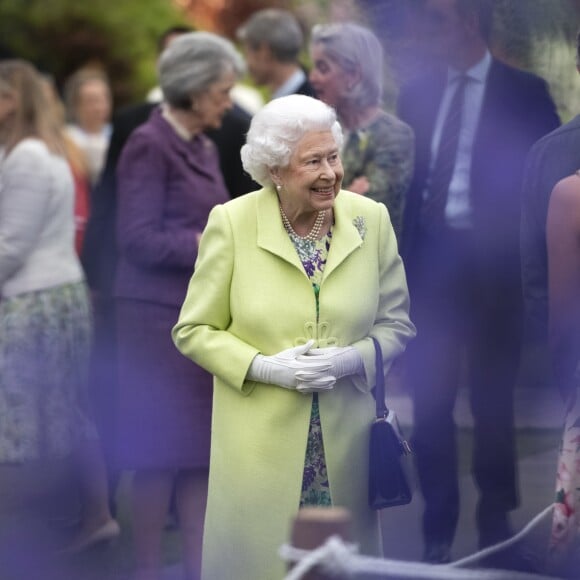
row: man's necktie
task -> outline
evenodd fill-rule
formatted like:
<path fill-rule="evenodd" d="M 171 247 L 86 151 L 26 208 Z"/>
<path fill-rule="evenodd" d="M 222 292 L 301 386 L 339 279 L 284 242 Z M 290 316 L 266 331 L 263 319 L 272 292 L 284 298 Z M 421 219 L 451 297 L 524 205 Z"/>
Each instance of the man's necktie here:
<path fill-rule="evenodd" d="M 449 187 L 457 156 L 459 136 L 465 95 L 465 88 L 468 78 L 464 74 L 456 78 L 455 82 L 457 86 L 450 103 L 442 128 L 440 140 L 434 164 L 427 185 L 427 195 L 423 202 L 421 213 L 421 222 L 424 229 L 428 231 L 439 231 L 445 224 L 445 209 Z"/>

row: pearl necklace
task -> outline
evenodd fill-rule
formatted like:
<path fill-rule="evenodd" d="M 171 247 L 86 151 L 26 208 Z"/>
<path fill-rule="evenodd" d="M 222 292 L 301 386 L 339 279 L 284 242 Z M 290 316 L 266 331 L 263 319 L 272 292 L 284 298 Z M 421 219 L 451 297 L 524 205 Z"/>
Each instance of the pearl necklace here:
<path fill-rule="evenodd" d="M 309 233 L 305 236 L 298 235 L 294 229 L 289 219 L 285 213 L 281 205 L 280 206 L 280 211 L 283 224 L 287 232 L 292 235 L 301 240 L 306 240 L 314 242 L 318 240 L 320 237 L 321 230 L 326 216 L 326 210 L 319 211 L 315 221 Z"/>

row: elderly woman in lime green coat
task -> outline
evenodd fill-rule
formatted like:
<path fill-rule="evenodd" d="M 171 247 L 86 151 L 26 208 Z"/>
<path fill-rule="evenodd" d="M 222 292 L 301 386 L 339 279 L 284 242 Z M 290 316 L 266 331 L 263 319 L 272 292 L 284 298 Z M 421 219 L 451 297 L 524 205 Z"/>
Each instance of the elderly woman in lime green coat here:
<path fill-rule="evenodd" d="M 285 568 L 276 551 L 288 539 L 291 522 L 300 505 L 318 503 L 344 506 L 353 513 L 353 534 L 365 554 L 376 555 L 382 553 L 378 517 L 367 505 L 368 439 L 375 405 L 371 392 L 375 378 L 373 336 L 379 340 L 383 350 L 385 373 L 416 331 L 408 316 L 409 302 L 404 272 L 385 205 L 340 189 L 343 172 L 338 153 L 342 136 L 333 110 L 310 97 L 294 95 L 272 101 L 254 117 L 242 155 L 245 168 L 265 188 L 214 208 L 202 237 L 194 274 L 173 337 L 179 350 L 214 375 L 213 416 L 208 504 L 206 513 L 202 567 L 203 580 L 273 580 L 283 577 Z M 304 466 L 315 457 L 323 493 L 304 494 L 310 483 Z"/>

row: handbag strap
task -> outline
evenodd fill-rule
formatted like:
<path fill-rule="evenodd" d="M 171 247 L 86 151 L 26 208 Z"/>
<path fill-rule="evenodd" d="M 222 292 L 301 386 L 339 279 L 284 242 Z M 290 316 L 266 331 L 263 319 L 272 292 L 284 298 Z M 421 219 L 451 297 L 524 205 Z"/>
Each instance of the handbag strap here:
<path fill-rule="evenodd" d="M 375 383 L 375 387 L 376 417 L 379 419 L 383 419 L 387 417 L 389 410 L 385 402 L 385 392 L 384 367 L 382 354 L 382 350 L 380 344 L 376 338 L 372 337 L 375 349 L 375 376 L 376 374 Z"/>

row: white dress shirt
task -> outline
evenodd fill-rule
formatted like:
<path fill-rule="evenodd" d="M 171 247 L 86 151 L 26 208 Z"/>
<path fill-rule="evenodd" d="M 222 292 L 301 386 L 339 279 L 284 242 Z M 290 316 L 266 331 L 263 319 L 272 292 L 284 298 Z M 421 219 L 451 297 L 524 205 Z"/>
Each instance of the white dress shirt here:
<path fill-rule="evenodd" d="M 297 89 L 304 83 L 306 79 L 306 75 L 302 69 L 298 68 L 287 80 L 287 81 L 274 92 L 272 96 L 272 99 L 278 98 L 283 96 L 287 96 L 296 93 Z"/>
<path fill-rule="evenodd" d="M 438 113 L 434 129 L 431 146 L 431 157 L 430 174 L 433 168 L 441 136 L 444 120 L 457 86 L 459 78 L 462 74 L 467 77 L 465 89 L 465 95 L 456 161 L 450 183 L 445 211 L 446 224 L 452 228 L 464 229 L 472 227 L 472 209 L 470 199 L 470 176 L 473 145 L 480 117 L 487 78 L 492 60 L 490 53 L 486 51 L 484 57 L 472 67 L 463 73 L 454 69 L 449 68 L 447 83 Z"/>

